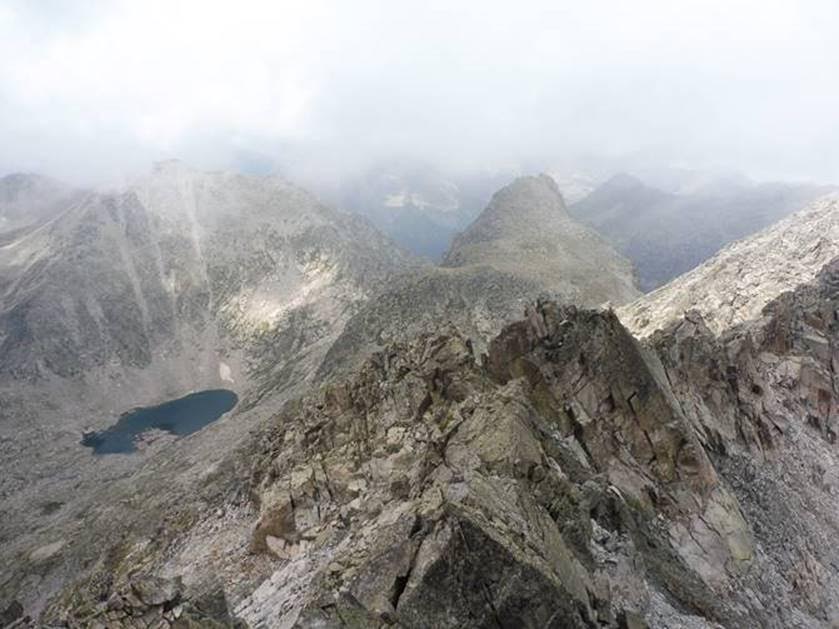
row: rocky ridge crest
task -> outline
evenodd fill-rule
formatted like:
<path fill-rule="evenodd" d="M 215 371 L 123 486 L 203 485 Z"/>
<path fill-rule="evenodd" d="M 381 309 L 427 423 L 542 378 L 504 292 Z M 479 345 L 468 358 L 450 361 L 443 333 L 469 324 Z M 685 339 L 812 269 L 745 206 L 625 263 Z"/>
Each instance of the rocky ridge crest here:
<path fill-rule="evenodd" d="M 839 557 L 830 541 L 839 529 L 839 464 L 834 413 L 839 396 L 832 365 L 839 354 L 839 261 L 833 261 L 811 282 L 773 300 L 758 318 L 714 336 L 695 311 L 640 345 L 613 315 L 541 301 L 493 340 L 479 361 L 467 339 L 453 329 L 442 329 L 374 354 L 354 376 L 290 404 L 235 459 L 248 496 L 207 505 L 226 514 L 222 523 L 204 522 L 180 536 L 158 538 L 152 550 L 128 553 L 114 573 L 146 572 L 182 575 L 186 596 L 209 589 L 208 575 L 221 580 L 233 615 L 248 626 L 476 627 L 480 626 L 601 627 L 827 627 L 839 617 L 833 593 L 839 580 Z M 70 596 L 50 608 L 55 615 L 107 608 L 66 606 Z M 70 589 L 82 601 L 89 581 Z M 215 554 L 222 546 L 231 552 L 221 561 Z"/>
<path fill-rule="evenodd" d="M 709 329 L 717 334 L 734 325 L 758 317 L 765 305 L 779 295 L 813 279 L 822 267 L 839 254 L 839 198 L 833 195 L 815 202 L 755 235 L 731 244 L 703 264 L 656 290 L 617 310 L 619 317 L 634 334 L 643 338 L 681 318 L 689 311 L 699 312 Z"/>

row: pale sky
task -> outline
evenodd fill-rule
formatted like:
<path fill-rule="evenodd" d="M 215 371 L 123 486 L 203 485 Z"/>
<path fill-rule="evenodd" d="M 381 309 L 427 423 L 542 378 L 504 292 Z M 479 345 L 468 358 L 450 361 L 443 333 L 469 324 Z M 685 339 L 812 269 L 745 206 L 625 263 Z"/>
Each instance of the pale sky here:
<path fill-rule="evenodd" d="M 582 154 L 643 159 L 664 165 L 732 168 L 759 178 L 800 178 L 839 183 L 839 4 L 831 0 L 639 0 L 511 1 L 235 0 L 146 0 L 120 1 L 0 0 L 0 172 L 37 171 L 78 183 L 97 183 L 145 171 L 153 160 L 175 157 L 209 168 L 272 167 L 334 175 L 354 171 L 394 156 L 422 159 L 446 168 L 499 168 L 527 162 L 548 163 Z"/>

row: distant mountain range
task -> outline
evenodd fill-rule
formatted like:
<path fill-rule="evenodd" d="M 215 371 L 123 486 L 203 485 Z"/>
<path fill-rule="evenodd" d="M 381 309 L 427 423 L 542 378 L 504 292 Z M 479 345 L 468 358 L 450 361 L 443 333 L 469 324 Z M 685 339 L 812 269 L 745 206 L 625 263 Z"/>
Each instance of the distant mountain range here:
<path fill-rule="evenodd" d="M 651 290 L 700 264 L 726 244 L 749 235 L 788 215 L 814 200 L 836 189 L 829 186 L 777 183 L 754 184 L 740 177 L 689 177 L 683 172 L 680 177 L 658 178 L 677 192 L 666 191 L 649 185 L 627 173 L 614 176 L 569 208 L 571 214 L 598 231 L 618 250 L 634 263 L 638 271 L 640 288 L 645 291 Z"/>
<path fill-rule="evenodd" d="M 832 186 L 780 182 L 754 183 L 743 175 L 672 168 L 639 168 L 637 174 L 591 175 L 565 167 L 548 170 L 560 189 L 572 217 L 593 228 L 636 266 L 640 290 L 649 291 L 700 264 L 728 243 L 750 235 L 833 190 Z M 515 170 L 493 173 L 451 174 L 421 163 L 397 161 L 346 179 L 338 186 L 318 188 L 320 194 L 335 206 L 366 217 L 404 248 L 431 261 L 441 261 L 455 238 L 478 216 L 496 191 L 517 175 Z"/>

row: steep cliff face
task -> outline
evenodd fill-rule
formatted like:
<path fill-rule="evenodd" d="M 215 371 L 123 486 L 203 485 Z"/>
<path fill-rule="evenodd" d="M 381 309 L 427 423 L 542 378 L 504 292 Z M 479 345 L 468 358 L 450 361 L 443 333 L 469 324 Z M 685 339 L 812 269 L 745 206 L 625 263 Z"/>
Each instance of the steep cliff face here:
<path fill-rule="evenodd" d="M 651 339 L 683 408 L 721 477 L 729 484 L 751 528 L 756 550 L 754 567 L 740 583 L 753 626 L 832 627 L 839 619 L 837 548 L 831 542 L 839 528 L 837 486 L 839 479 L 839 459 L 835 447 L 835 411 L 838 391 L 835 373 L 839 335 L 835 314 L 839 305 L 839 259 L 826 265 L 814 280 L 771 301 L 756 320 L 742 323 L 715 337 L 696 311 Z"/>
<path fill-rule="evenodd" d="M 187 531 L 162 530 L 145 539 L 123 538 L 120 555 L 56 599 L 46 615 L 121 626 L 131 614 L 166 618 L 166 606 L 143 603 L 133 592 L 155 574 L 178 579 L 157 587 L 178 587 L 178 603 L 187 611 L 209 592 L 220 592 L 224 617 L 250 626 L 561 627 L 827 627 L 839 619 L 836 597 L 839 557 L 831 541 L 839 529 L 839 459 L 834 446 L 837 391 L 833 365 L 839 354 L 839 261 L 829 264 L 815 280 L 773 301 L 759 318 L 714 336 L 696 312 L 640 345 L 612 314 L 541 302 L 494 339 L 480 362 L 467 339 L 449 327 L 374 354 L 354 376 L 289 405 L 246 447 L 235 454 L 227 481 L 216 476 L 204 493 L 217 496 L 195 511 Z M 242 482 L 247 493 L 226 491 Z"/>
<path fill-rule="evenodd" d="M 710 330 L 717 334 L 735 324 L 758 317 L 765 305 L 781 294 L 813 279 L 822 267 L 839 254 L 839 200 L 831 195 L 814 203 L 753 236 L 731 244 L 700 266 L 660 288 L 619 309 L 618 315 L 627 327 L 639 337 L 645 337 L 681 318 L 689 311 L 699 311 Z"/>

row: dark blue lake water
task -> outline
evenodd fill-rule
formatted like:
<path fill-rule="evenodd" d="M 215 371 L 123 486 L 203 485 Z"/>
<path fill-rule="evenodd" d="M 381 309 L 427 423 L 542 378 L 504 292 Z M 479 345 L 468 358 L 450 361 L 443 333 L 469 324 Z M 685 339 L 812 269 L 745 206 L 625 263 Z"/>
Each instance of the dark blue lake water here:
<path fill-rule="evenodd" d="M 105 430 L 84 435 L 81 444 L 92 448 L 95 454 L 130 453 L 136 451 L 136 437 L 147 430 L 160 429 L 179 436 L 189 435 L 210 424 L 235 407 L 239 397 L 232 391 L 224 389 L 216 389 L 198 392 L 152 407 L 137 408 L 121 416 L 114 425 Z"/>

